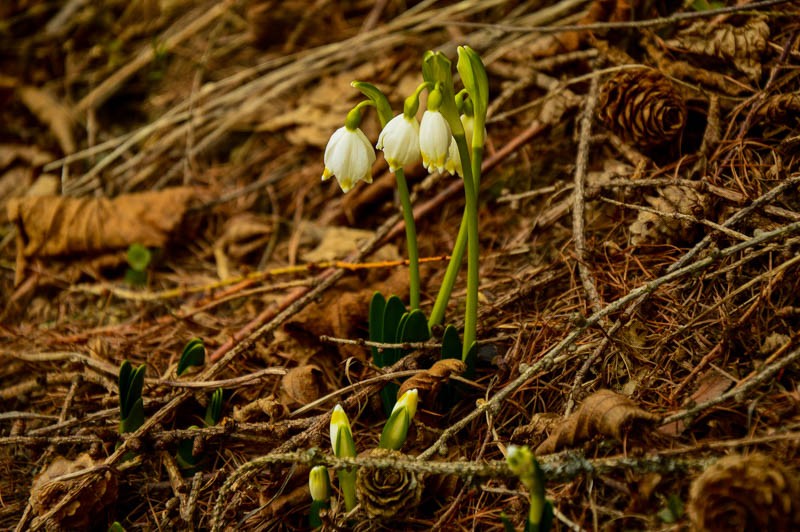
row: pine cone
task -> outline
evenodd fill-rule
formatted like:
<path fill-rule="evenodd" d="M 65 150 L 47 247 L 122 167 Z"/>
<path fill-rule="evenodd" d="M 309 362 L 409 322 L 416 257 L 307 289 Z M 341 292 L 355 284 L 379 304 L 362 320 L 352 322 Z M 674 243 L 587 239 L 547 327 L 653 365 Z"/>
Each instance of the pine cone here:
<path fill-rule="evenodd" d="M 605 83 L 602 88 L 599 103 L 599 116 L 609 129 L 637 145 L 644 148 L 654 147 L 673 140 L 683 131 L 687 117 L 687 111 L 683 100 L 666 77 L 656 70 L 642 69 L 621 71 Z"/>
<path fill-rule="evenodd" d="M 370 518 L 390 518 L 401 512 L 408 513 L 420 503 L 423 488 L 422 478 L 416 473 L 393 468 L 376 468 L 360 467 L 357 474 L 356 489 L 359 502 Z M 406 456 L 399 451 L 377 448 L 368 452 L 368 456 L 372 458 L 396 458 Z"/>
<path fill-rule="evenodd" d="M 74 461 L 59 456 L 35 478 L 31 491 L 30 503 L 35 514 L 42 517 L 58 506 L 66 495 L 76 491 L 79 493 L 69 503 L 59 508 L 42 523 L 47 530 L 66 530 L 85 529 L 94 524 L 108 525 L 103 518 L 103 511 L 117 499 L 118 483 L 116 471 L 108 467 L 97 473 L 91 473 L 63 480 L 59 478 L 97 465 L 87 453 L 79 455 Z"/>
<path fill-rule="evenodd" d="M 760 454 L 747 456 L 733 455 L 720 459 L 692 482 L 688 507 L 688 514 L 696 530 L 709 532 L 743 530 L 783 531 L 796 530 L 800 527 L 800 482 L 797 475 L 770 457 Z"/>

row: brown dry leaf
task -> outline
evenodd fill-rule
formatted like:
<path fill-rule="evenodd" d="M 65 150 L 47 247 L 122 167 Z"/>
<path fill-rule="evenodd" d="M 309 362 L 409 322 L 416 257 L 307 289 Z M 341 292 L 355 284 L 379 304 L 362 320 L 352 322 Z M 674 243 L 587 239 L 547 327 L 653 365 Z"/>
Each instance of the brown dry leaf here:
<path fill-rule="evenodd" d="M 25 86 L 17 88 L 17 93 L 21 101 L 40 121 L 48 126 L 58 141 L 64 154 L 70 154 L 76 152 L 76 145 L 73 134 L 74 118 L 70 110 L 58 101 L 46 91 L 32 86 Z"/>
<path fill-rule="evenodd" d="M 316 365 L 309 364 L 292 368 L 283 377 L 281 383 L 281 403 L 291 408 L 297 406 L 302 406 L 312 402 L 323 396 L 326 392 L 324 383 L 322 370 Z"/>
<path fill-rule="evenodd" d="M 721 373 L 715 369 L 708 370 L 699 378 L 697 388 L 694 393 L 690 396 L 686 402 L 687 406 L 705 402 L 717 398 L 728 390 L 734 383 L 729 377 Z M 676 437 L 681 435 L 685 429 L 689 426 L 689 422 L 685 419 L 680 419 L 671 423 L 660 426 L 657 430 L 661 433 L 671 437 Z"/>
<path fill-rule="evenodd" d="M 708 21 L 697 22 L 683 31 L 674 39 L 666 41 L 665 45 L 680 52 L 685 52 L 712 57 L 724 61 L 746 75 L 753 82 L 760 80 L 762 69 L 761 55 L 766 51 L 770 33 L 770 29 L 765 17 L 752 17 L 745 25 L 738 27 L 728 24 L 719 24 L 709 34 Z"/>
<path fill-rule="evenodd" d="M 104 511 L 108 506 L 116 501 L 118 492 L 118 480 L 116 471 L 110 468 L 105 468 L 98 472 L 64 480 L 58 478 L 100 465 L 101 461 L 97 463 L 86 453 L 82 453 L 74 461 L 60 456 L 56 458 L 36 477 L 31 488 L 30 503 L 34 514 L 40 517 L 56 507 L 67 493 L 78 492 L 77 496 L 69 503 L 56 510 L 52 515 L 41 523 L 47 530 L 87 529 L 92 524 L 106 523 Z"/>
<path fill-rule="evenodd" d="M 433 402 L 442 384 L 446 382 L 453 375 L 461 375 L 466 369 L 466 364 L 458 359 L 443 359 L 437 361 L 428 369 L 420 372 L 403 382 L 398 391 L 397 396 L 398 398 L 403 395 L 406 391 L 416 388 L 421 396 L 424 396 L 425 402 Z"/>
<path fill-rule="evenodd" d="M 50 257 L 74 254 L 87 254 L 96 255 L 125 249 L 135 242 L 150 247 L 162 247 L 167 241 L 170 234 L 180 222 L 190 202 L 198 193 L 197 189 L 186 187 L 178 187 L 159 191 L 123 195 L 113 199 L 103 198 L 76 198 L 56 196 L 13 198 L 8 203 L 9 219 L 15 223 L 17 228 L 17 275 L 21 275 L 26 260 L 33 257 Z"/>
<path fill-rule="evenodd" d="M 599 390 L 585 399 L 578 411 L 569 416 L 536 450 L 536 455 L 553 453 L 565 447 L 573 446 L 580 441 L 588 439 L 596 435 L 622 439 L 624 433 L 634 423 L 648 423 L 658 420 L 659 416 L 645 411 L 638 407 L 633 400 L 609 390 Z"/>

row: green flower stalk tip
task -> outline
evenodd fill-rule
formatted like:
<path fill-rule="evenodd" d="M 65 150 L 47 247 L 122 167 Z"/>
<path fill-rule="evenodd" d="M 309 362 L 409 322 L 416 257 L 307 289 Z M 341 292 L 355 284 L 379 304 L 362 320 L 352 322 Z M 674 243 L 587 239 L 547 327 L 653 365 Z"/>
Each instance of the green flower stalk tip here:
<path fill-rule="evenodd" d="M 330 435 L 334 454 L 338 457 L 356 457 L 356 451 L 355 446 L 348 417 L 341 406 L 337 404 L 333 411 L 330 426 Z"/>
<path fill-rule="evenodd" d="M 530 506 L 528 520 L 531 525 L 537 526 L 541 523 L 547 502 L 545 498 L 545 485 L 543 473 L 531 450 L 526 446 L 509 445 L 507 449 L 507 463 L 511 472 L 518 476 L 521 482 L 525 485 L 529 492 Z"/>
<path fill-rule="evenodd" d="M 330 481 L 327 468 L 323 465 L 319 465 L 312 468 L 309 474 L 309 487 L 312 499 L 312 500 L 320 502 L 327 502 L 330 497 Z"/>
<path fill-rule="evenodd" d="M 330 434 L 333 451 L 335 456 L 340 458 L 345 457 L 356 457 L 356 450 L 349 421 L 346 414 L 341 406 L 337 404 L 333 411 L 330 426 Z M 357 505 L 356 486 L 356 471 L 353 469 L 340 469 L 338 473 L 339 485 L 344 497 L 346 510 L 350 511 Z"/>
<path fill-rule="evenodd" d="M 380 440 L 379 447 L 392 450 L 399 450 L 402 446 L 406 439 L 410 423 L 416 413 L 418 401 L 418 393 L 417 389 L 412 389 L 404 393 L 397 401 L 388 420 L 385 425 Z"/>

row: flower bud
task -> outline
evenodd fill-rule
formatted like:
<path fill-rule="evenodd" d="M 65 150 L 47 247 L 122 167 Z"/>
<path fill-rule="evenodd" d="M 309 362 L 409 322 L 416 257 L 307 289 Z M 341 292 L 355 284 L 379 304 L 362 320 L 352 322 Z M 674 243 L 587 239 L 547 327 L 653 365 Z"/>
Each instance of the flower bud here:
<path fill-rule="evenodd" d="M 386 449 L 397 450 L 402 446 L 406 439 L 411 420 L 414 416 L 416 412 L 418 400 L 418 393 L 417 389 L 411 389 L 403 394 L 398 400 L 395 405 L 390 416 L 385 425 L 380 440 L 379 447 Z"/>
<path fill-rule="evenodd" d="M 309 487 L 312 499 L 313 501 L 326 502 L 330 497 L 330 481 L 327 468 L 323 465 L 319 465 L 312 468 L 309 474 Z"/>

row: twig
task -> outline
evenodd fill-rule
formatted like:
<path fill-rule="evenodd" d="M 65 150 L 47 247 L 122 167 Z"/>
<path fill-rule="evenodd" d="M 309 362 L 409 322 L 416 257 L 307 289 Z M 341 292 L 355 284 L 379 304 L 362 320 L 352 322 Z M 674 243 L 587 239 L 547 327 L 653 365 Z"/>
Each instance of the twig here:
<path fill-rule="evenodd" d="M 743 382 L 731 390 L 705 402 L 701 403 L 681 412 L 667 416 L 661 420 L 661 425 L 665 425 L 689 417 L 694 417 L 699 413 L 712 407 L 732 399 L 736 402 L 742 402 L 750 390 L 774 377 L 780 370 L 800 359 L 800 349 L 796 349 L 780 360 L 765 366 L 745 382 Z"/>
<path fill-rule="evenodd" d="M 576 327 L 556 345 L 550 349 L 535 363 L 528 367 L 515 379 L 498 392 L 494 396 L 445 430 L 436 442 L 420 455 L 420 459 L 426 459 L 432 456 L 452 437 L 487 409 L 499 408 L 499 404 L 535 375 L 552 367 L 555 357 L 579 338 L 585 330 L 599 323 L 603 318 L 625 307 L 642 296 L 651 294 L 664 284 L 709 267 L 721 258 L 733 255 L 743 250 L 791 233 L 800 230 L 800 222 L 794 222 L 772 231 L 761 233 L 746 241 L 726 248 L 666 274 L 635 289 L 588 317 L 580 326 Z"/>
<path fill-rule="evenodd" d="M 573 237 L 577 264 L 581 281 L 593 312 L 598 312 L 602 307 L 593 275 L 586 263 L 585 219 L 585 181 L 589 155 L 592 121 L 597 103 L 599 86 L 598 78 L 593 76 L 580 119 L 580 133 L 574 178 L 573 205 Z"/>

